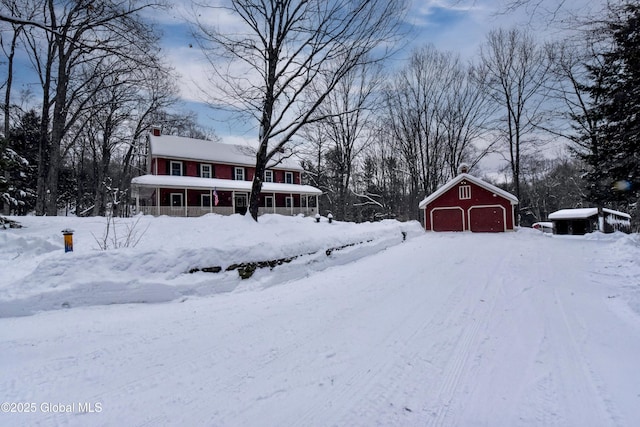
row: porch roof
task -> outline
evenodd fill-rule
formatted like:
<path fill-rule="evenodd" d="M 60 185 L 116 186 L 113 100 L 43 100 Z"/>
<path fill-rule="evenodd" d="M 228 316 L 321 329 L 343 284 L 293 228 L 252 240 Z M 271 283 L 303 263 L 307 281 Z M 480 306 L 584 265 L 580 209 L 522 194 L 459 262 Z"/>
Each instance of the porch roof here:
<path fill-rule="evenodd" d="M 252 181 L 244 181 L 213 178 L 206 178 L 186 176 L 156 175 L 143 175 L 138 177 L 133 178 L 131 182 L 133 186 L 144 187 L 155 187 L 189 189 L 228 191 L 251 191 Z M 321 190 L 315 187 L 309 185 L 287 184 L 279 183 L 263 182 L 262 189 L 262 193 L 278 193 L 291 194 L 318 195 L 323 194 Z"/>

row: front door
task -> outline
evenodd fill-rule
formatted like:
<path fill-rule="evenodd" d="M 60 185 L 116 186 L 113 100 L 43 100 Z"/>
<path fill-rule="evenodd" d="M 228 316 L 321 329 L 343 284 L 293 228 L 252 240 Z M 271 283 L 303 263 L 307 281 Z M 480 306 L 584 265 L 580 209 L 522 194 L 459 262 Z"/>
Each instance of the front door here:
<path fill-rule="evenodd" d="M 247 205 L 248 195 L 245 193 L 236 193 L 234 197 L 235 214 L 236 213 L 238 213 L 243 215 L 246 213 L 247 209 Z"/>

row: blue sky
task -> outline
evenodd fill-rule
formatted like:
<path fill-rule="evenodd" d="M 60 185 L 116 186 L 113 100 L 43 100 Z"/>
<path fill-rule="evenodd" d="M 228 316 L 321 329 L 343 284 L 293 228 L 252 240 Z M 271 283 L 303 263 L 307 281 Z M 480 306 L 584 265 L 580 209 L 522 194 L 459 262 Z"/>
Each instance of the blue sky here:
<path fill-rule="evenodd" d="M 495 24 L 495 7 L 489 7 L 495 0 L 427 0 L 411 0 L 406 26 L 408 31 L 407 46 L 397 56 L 390 66 L 401 66 L 405 57 L 409 55 L 411 49 L 431 42 L 438 48 L 460 53 L 463 57 L 470 58 L 474 55 L 483 39 L 485 32 Z M 189 2 L 175 2 L 171 12 L 152 16 L 164 30 L 163 45 L 166 50 L 166 59 L 181 76 L 179 83 L 186 107 L 197 112 L 203 125 L 214 129 L 219 136 L 230 142 L 240 142 L 245 139 L 254 139 L 257 132 L 251 123 L 243 124 L 220 119 L 223 115 L 200 104 L 201 92 L 195 85 L 194 81 L 203 81 L 207 70 L 207 65 L 203 63 L 201 52 L 192 38 L 185 20 L 190 13 Z M 234 25 L 220 17 L 215 21 L 221 25 Z"/>
<path fill-rule="evenodd" d="M 529 9 L 523 8 L 504 14 L 506 0 L 409 0 L 410 5 L 406 26 L 411 29 L 404 50 L 397 55 L 391 66 L 402 66 L 404 58 L 408 56 L 412 49 L 428 43 L 434 44 L 438 49 L 459 53 L 461 57 L 470 60 L 474 58 L 488 31 L 494 28 L 528 24 L 542 39 L 548 32 L 542 18 L 536 23 L 537 13 L 554 10 L 563 0 L 532 0 Z M 256 139 L 257 131 L 254 123 L 238 123 L 211 109 L 202 104 L 202 91 L 196 87 L 195 82 L 204 81 L 204 77 L 209 72 L 197 44 L 190 34 L 187 18 L 191 13 L 191 0 L 173 0 L 171 11 L 151 12 L 146 16 L 159 25 L 163 32 L 162 44 L 166 60 L 180 76 L 177 82 L 184 102 L 184 108 L 198 113 L 200 123 L 207 128 L 211 129 L 227 143 L 245 143 Z M 589 6 L 593 8 L 604 0 L 564 0 L 564 7 L 583 11 Z M 233 16 L 219 15 L 205 18 L 232 30 L 237 21 Z M 15 87 L 16 91 L 29 86 L 29 82 L 18 80 Z M 19 76 L 27 76 L 28 72 L 18 71 Z M 34 91 L 38 97 L 37 86 Z"/>

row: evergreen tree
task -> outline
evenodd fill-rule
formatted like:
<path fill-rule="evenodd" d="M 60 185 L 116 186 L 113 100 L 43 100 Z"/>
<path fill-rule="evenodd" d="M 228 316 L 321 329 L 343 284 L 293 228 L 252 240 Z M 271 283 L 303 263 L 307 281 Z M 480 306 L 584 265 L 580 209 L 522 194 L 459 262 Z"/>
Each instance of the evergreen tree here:
<path fill-rule="evenodd" d="M 610 17 L 601 29 L 611 42 L 610 48 L 601 54 L 601 61 L 594 61 L 597 66 L 588 67 L 593 85 L 587 89 L 596 101 L 592 112 L 600 122 L 595 135 L 590 136 L 589 150 L 581 155 L 588 167 L 586 178 L 591 199 L 601 205 L 608 204 L 628 206 L 637 202 L 640 190 L 640 3 L 629 2 L 616 7 L 611 6 Z"/>
<path fill-rule="evenodd" d="M 40 125 L 41 120 L 37 113 L 32 110 L 19 116 L 18 120 L 10 130 L 6 149 L 3 156 L 2 165 L 3 169 L 0 192 L 5 205 L 11 214 L 24 215 L 35 208 L 36 192 L 36 171 Z"/>

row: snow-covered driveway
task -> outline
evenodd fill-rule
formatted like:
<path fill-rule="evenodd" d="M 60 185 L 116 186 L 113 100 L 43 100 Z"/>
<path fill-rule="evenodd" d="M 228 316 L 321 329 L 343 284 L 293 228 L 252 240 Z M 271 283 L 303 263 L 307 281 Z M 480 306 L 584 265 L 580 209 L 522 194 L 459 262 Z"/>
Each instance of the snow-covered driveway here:
<path fill-rule="evenodd" d="M 5 402 L 34 403 L 35 413 L 0 413 L 0 425 L 267 426 L 634 426 L 640 421 L 640 319 L 638 311 L 640 272 L 636 263 L 637 239 L 600 240 L 551 238 L 525 231 L 500 235 L 456 233 L 423 235 L 363 259 L 317 272 L 305 278 L 278 285 L 259 286 L 264 277 L 252 278 L 253 286 L 213 296 L 168 303 L 84 307 L 0 320 L 0 392 Z"/>

